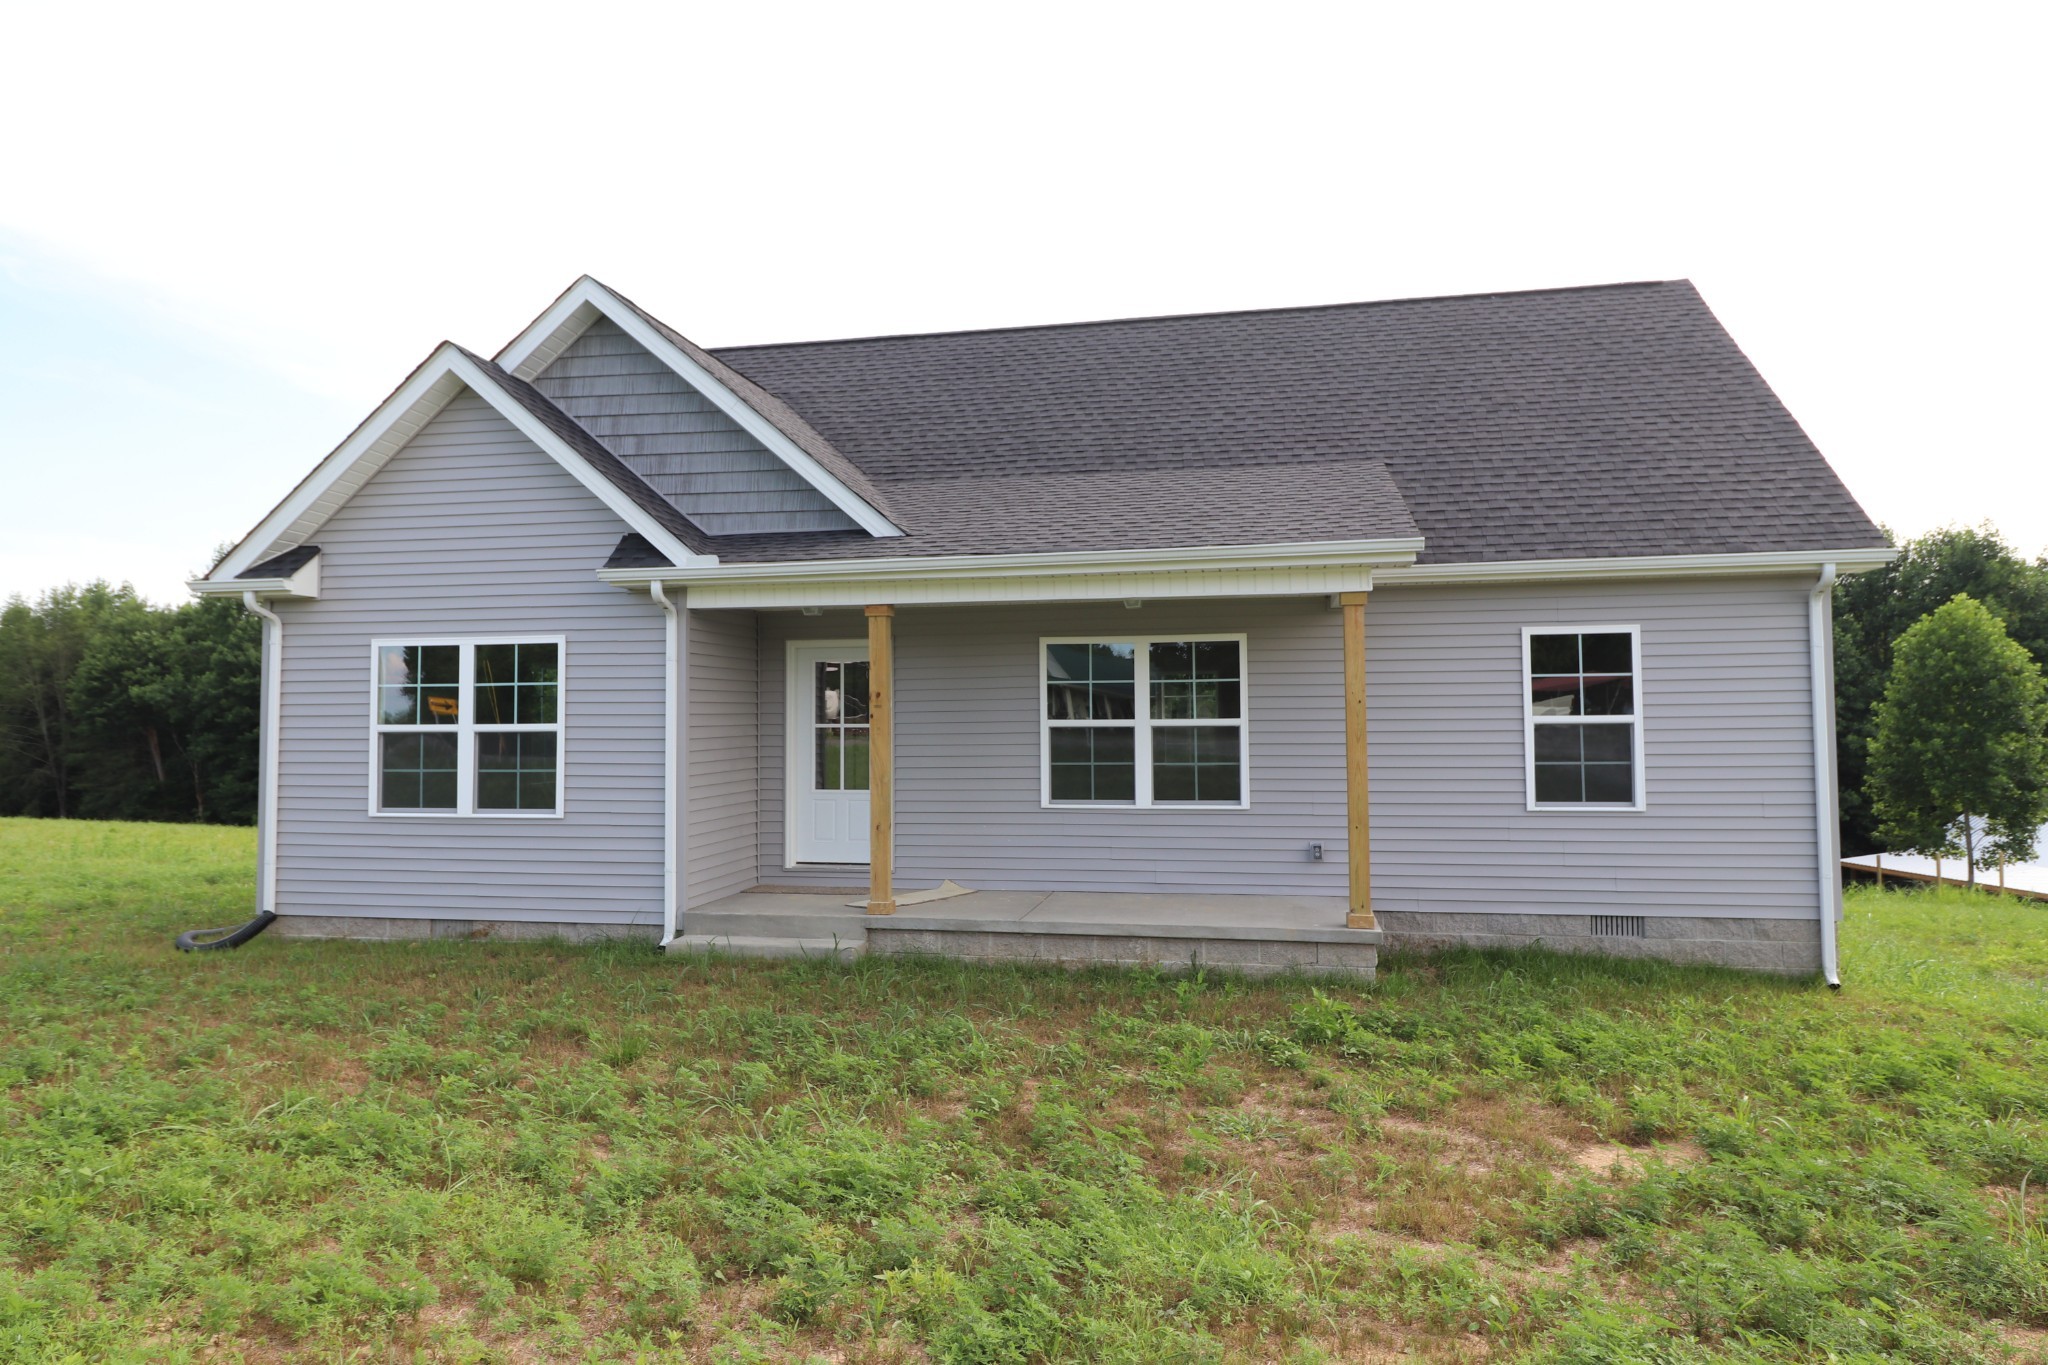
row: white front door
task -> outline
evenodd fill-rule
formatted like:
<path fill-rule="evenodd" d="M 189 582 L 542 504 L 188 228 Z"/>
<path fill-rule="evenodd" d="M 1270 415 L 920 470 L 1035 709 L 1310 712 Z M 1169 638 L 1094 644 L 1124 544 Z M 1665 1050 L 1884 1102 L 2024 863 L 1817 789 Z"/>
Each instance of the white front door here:
<path fill-rule="evenodd" d="M 791 830 L 790 855 L 792 863 L 866 864 L 869 860 L 869 743 L 868 654 L 865 642 L 806 642 L 791 646 L 788 719 Z"/>

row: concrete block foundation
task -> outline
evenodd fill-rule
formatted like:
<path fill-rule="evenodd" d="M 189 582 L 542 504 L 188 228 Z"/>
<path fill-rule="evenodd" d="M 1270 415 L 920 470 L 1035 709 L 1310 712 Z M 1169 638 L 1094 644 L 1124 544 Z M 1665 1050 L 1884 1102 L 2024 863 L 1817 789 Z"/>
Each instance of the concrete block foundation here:
<path fill-rule="evenodd" d="M 594 942 L 612 939 L 637 939 L 655 943 L 661 935 L 657 925 L 407 918 L 282 914 L 268 932 L 288 939 L 339 939 L 365 941 L 474 940 Z"/>
<path fill-rule="evenodd" d="M 1789 975 L 1811 974 L 1820 970 L 1819 922 L 1813 919 L 1669 916 L 1642 916 L 1642 935 L 1593 934 L 1594 916 L 1565 914 L 1513 914 L 1383 910 L 1375 913 L 1390 950 L 1424 950 L 1452 947 L 1505 948 L 1541 947 L 1555 951 L 1596 953 L 1622 958 L 1656 958 L 1675 962 L 1719 965 Z"/>

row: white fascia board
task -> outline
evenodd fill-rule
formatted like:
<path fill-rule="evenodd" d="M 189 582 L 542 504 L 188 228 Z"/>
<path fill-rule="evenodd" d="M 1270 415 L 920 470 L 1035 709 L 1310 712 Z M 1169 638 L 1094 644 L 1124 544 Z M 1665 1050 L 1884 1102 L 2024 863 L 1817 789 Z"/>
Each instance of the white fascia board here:
<path fill-rule="evenodd" d="M 450 343 L 445 343 L 203 579 L 189 586 L 196 592 L 241 592 L 271 580 L 236 580 L 236 575 L 268 556 L 306 542 L 372 476 L 401 449 L 465 386 L 471 389 L 674 563 L 700 565 L 717 561 L 693 553 L 502 389 L 500 384 Z"/>
<path fill-rule="evenodd" d="M 253 591 L 259 598 L 305 600 L 317 599 L 320 594 L 320 556 L 316 554 L 291 575 L 276 577 L 229 579 L 200 579 L 187 582 L 188 589 L 198 596 L 238 596 Z"/>
<path fill-rule="evenodd" d="M 273 509 L 203 580 L 212 584 L 230 580 L 262 559 L 304 543 L 349 496 L 437 414 L 461 387 L 438 360 L 453 348 L 445 346 L 426 361 Z"/>
<path fill-rule="evenodd" d="M 1377 575 L 1381 585 L 1450 585 L 1479 583 L 1627 579 L 1713 575 L 1750 575 L 1817 572 L 1824 564 L 1833 563 L 1841 574 L 1860 573 L 1881 567 L 1896 557 L 1897 550 L 1890 547 L 1852 549 L 1488 562 L 1404 566 L 1384 569 Z"/>
<path fill-rule="evenodd" d="M 530 382 L 602 314 L 709 400 L 822 494 L 859 526 L 877 538 L 900 537 L 903 532 L 714 376 L 649 325 L 642 316 L 594 279 L 585 275 L 495 357 L 498 365 Z"/>
<path fill-rule="evenodd" d="M 1139 570 L 1154 572 L 1197 571 L 1259 567 L 1370 567 L 1411 563 L 1424 546 L 1420 536 L 1391 539 L 1081 552 L 1068 551 L 1010 555 L 952 555 L 724 564 L 702 569 L 680 568 L 599 569 L 603 581 L 632 587 L 656 580 L 679 586 L 725 582 L 852 582 L 922 578 L 1007 578 Z"/>
<path fill-rule="evenodd" d="M 653 568 L 598 570 L 600 580 L 633 590 L 655 581 L 684 592 L 692 608 L 758 608 L 856 605 L 873 602 L 917 604 L 1317 595 L 1368 589 L 1376 566 L 1410 563 L 1422 547 L 1420 539 L 994 556 L 931 556 L 832 562 L 721 565 L 715 569 Z"/>

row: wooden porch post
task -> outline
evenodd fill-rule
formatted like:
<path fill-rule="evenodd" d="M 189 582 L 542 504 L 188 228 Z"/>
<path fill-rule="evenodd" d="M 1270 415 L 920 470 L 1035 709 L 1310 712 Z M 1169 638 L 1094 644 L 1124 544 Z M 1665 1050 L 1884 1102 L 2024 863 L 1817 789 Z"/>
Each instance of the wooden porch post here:
<path fill-rule="evenodd" d="M 871 915 L 892 915 L 896 908 L 893 887 L 893 605 L 871 604 L 865 608 L 868 629 L 870 730 L 869 791 L 871 814 L 870 843 L 870 890 L 866 912 Z"/>
<path fill-rule="evenodd" d="M 1371 896 L 1368 751 L 1365 645 L 1365 610 L 1369 592 L 1349 592 L 1338 595 L 1343 617 L 1344 704 L 1347 781 L 1349 888 L 1348 928 L 1376 929 Z"/>

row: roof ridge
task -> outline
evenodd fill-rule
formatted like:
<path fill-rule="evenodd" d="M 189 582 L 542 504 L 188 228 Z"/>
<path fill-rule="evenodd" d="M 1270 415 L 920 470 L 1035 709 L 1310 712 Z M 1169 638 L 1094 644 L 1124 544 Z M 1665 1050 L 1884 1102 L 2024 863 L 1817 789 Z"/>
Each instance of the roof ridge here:
<path fill-rule="evenodd" d="M 881 342 L 1132 325 L 1150 323 L 1388 307 L 1429 303 L 1470 301 L 1690 285 L 1689 278 L 1654 280 L 1618 281 L 1594 284 L 1401 297 L 1397 298 L 1146 315 L 1049 323 L 1011 324 L 991 327 L 891 333 L 703 348 L 720 357 L 740 352 L 817 347 Z"/>

